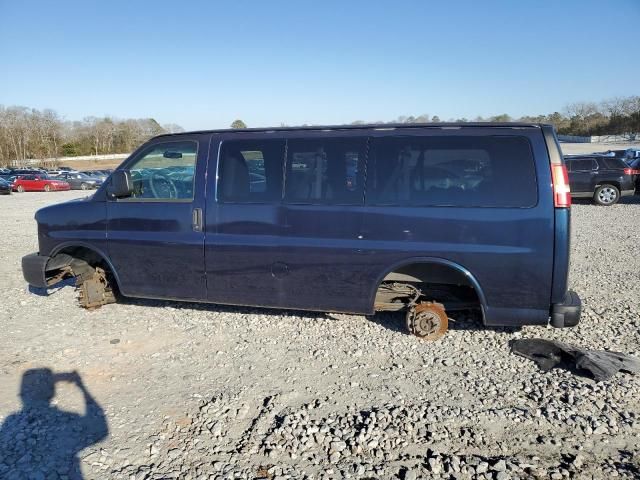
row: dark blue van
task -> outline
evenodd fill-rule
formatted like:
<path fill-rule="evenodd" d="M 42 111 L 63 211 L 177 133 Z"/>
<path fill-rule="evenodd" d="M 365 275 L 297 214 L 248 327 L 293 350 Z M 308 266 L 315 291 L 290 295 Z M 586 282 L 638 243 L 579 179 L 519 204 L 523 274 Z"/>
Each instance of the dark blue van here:
<path fill-rule="evenodd" d="M 115 301 L 117 292 L 123 296 L 363 314 L 405 310 L 409 331 L 426 339 L 439 338 L 447 328 L 447 310 L 478 308 L 486 325 L 577 325 L 580 315 L 580 297 L 567 289 L 569 259 L 570 199 L 567 174 L 552 126 L 531 124 L 460 124 L 355 126 L 201 131 L 157 136 L 133 152 L 92 197 L 43 208 L 37 212 L 39 252 L 22 258 L 24 278 L 31 286 L 46 287 L 68 276 L 75 276 L 82 306 L 92 308 Z"/>

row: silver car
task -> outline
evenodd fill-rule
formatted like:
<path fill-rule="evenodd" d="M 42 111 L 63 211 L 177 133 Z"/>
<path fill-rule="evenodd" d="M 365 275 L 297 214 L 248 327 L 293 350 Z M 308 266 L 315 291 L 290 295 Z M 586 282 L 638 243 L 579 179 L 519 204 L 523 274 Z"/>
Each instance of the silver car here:
<path fill-rule="evenodd" d="M 71 189 L 77 189 L 86 190 L 98 188 L 103 182 L 102 178 L 97 177 L 93 177 L 80 172 L 64 172 L 56 176 L 56 178 L 61 179 L 65 181 L 70 184 Z"/>

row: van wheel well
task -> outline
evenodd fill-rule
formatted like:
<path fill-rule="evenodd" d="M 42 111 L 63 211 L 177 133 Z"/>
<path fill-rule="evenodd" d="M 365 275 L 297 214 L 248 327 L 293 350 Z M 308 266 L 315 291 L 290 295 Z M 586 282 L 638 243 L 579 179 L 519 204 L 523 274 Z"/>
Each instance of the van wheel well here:
<path fill-rule="evenodd" d="M 76 259 L 86 262 L 90 267 L 102 269 L 105 273 L 109 284 L 116 295 L 120 292 L 119 291 L 116 277 L 109 264 L 100 254 L 89 248 L 81 246 L 70 246 L 62 249 L 55 255 L 66 254 Z"/>
<path fill-rule="evenodd" d="M 395 311 L 404 310 L 422 301 L 442 303 L 447 311 L 462 310 L 481 310 L 482 304 L 482 297 L 473 282 L 465 273 L 449 265 L 434 263 L 414 263 L 396 269 L 385 276 L 377 288 L 374 307 L 376 311 Z"/>
<path fill-rule="evenodd" d="M 62 249 L 56 254 L 66 254 L 78 259 L 83 260 L 93 267 L 97 266 L 101 266 L 101 264 L 105 264 L 108 269 L 108 266 L 104 260 L 101 255 L 90 249 L 86 247 L 66 247 Z"/>

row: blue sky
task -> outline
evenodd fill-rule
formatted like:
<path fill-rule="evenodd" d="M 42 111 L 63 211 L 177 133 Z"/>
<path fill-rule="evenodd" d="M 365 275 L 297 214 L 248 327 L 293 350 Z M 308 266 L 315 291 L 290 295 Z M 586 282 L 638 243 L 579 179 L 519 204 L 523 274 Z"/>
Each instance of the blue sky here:
<path fill-rule="evenodd" d="M 391 120 L 401 115 L 437 114 L 442 119 L 508 113 L 514 116 L 554 112 L 575 101 L 597 101 L 616 96 L 640 95 L 640 64 L 637 31 L 640 20 L 640 0 L 432 1 L 231 1 L 37 1 L 0 0 L 0 104 L 55 109 L 69 121 L 89 116 L 154 117 L 161 123 L 177 123 L 188 129 L 227 127 L 236 117 L 253 126 L 348 123 L 354 120 Z"/>

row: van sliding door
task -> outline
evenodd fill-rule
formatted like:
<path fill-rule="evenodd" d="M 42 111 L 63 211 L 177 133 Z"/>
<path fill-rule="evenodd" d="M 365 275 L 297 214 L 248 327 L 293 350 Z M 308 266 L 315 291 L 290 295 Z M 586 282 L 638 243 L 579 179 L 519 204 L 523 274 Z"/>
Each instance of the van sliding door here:
<path fill-rule="evenodd" d="M 261 134 L 243 133 L 237 136 L 230 135 L 225 138 L 214 138 L 211 147 L 207 203 L 205 249 L 205 266 L 207 277 L 207 293 L 209 301 L 223 304 L 267 306 L 285 306 L 284 291 L 280 276 L 283 250 L 280 237 L 283 220 L 283 210 L 281 205 L 283 164 L 285 144 L 284 139 L 270 139 Z"/>

